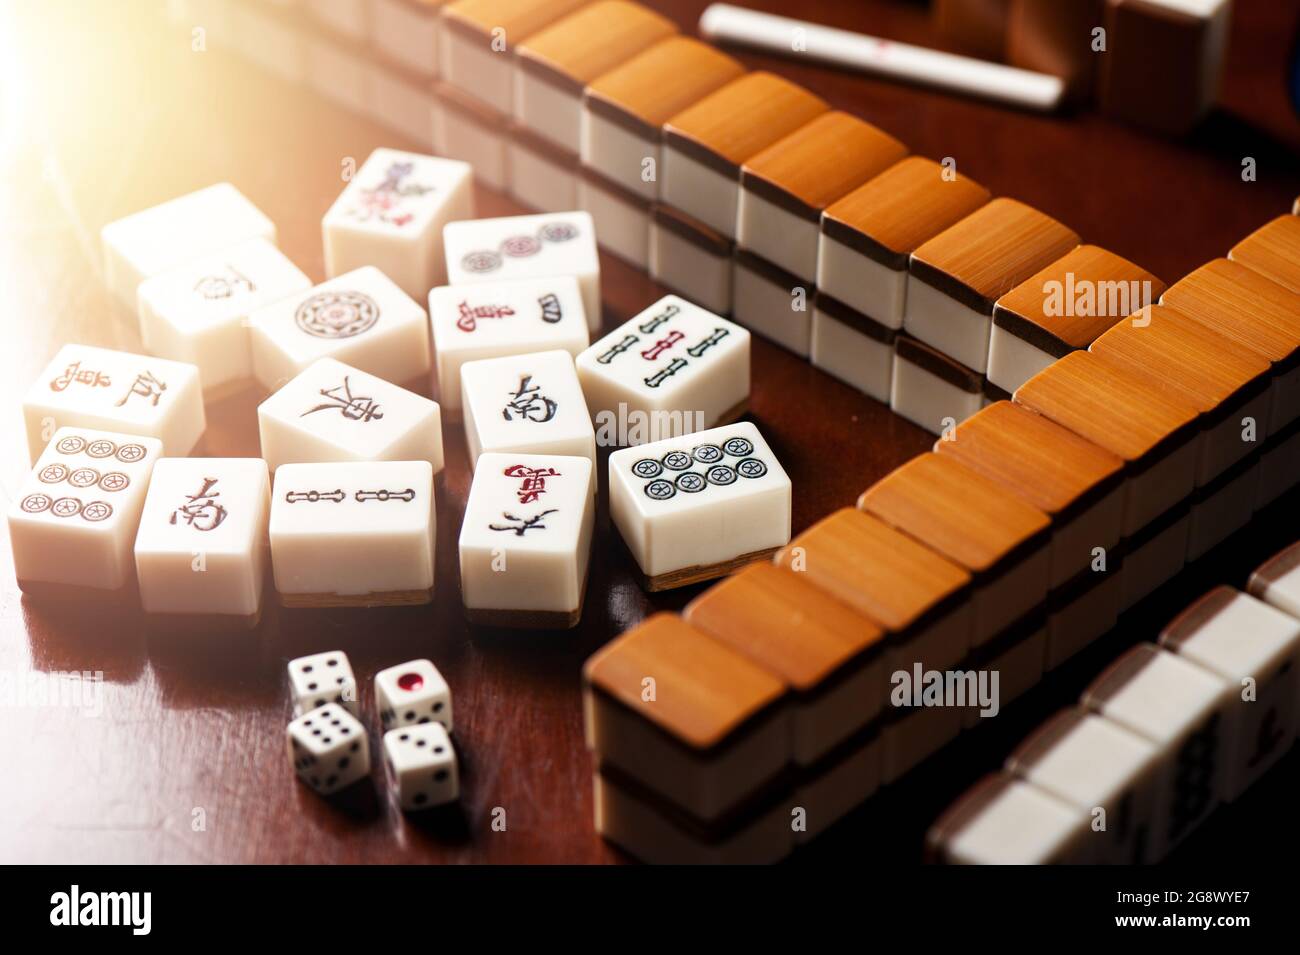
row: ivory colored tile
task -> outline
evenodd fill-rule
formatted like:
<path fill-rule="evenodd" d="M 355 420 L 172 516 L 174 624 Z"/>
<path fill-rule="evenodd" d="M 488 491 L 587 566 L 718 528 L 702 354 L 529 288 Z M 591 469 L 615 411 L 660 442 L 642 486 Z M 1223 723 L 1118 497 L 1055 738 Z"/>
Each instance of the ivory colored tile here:
<path fill-rule="evenodd" d="M 306 7 L 315 20 L 328 29 L 353 42 L 364 43 L 370 37 L 370 9 L 367 0 L 306 0 Z"/>
<path fill-rule="evenodd" d="M 434 152 L 440 156 L 468 163 L 472 167 L 475 180 L 493 189 L 504 190 L 510 185 L 510 157 L 508 147 L 509 116 L 480 101 L 472 94 L 444 81 L 438 81 L 434 88 L 435 95 L 432 118 Z"/>
<path fill-rule="evenodd" d="M 753 156 L 828 110 L 826 102 L 796 84 L 766 71 L 755 71 L 732 81 L 664 122 L 663 166 L 661 184 L 661 199 L 731 240 L 736 237 L 741 166 Z"/>
<path fill-rule="evenodd" d="M 811 283 L 816 283 L 821 213 L 827 206 L 902 159 L 909 151 L 901 142 L 874 126 L 842 111 L 825 112 L 745 161 L 741 170 L 741 188 L 737 220 L 738 245 Z"/>
<path fill-rule="evenodd" d="M 425 79 L 431 79 L 438 74 L 438 42 L 441 20 L 440 12 L 448 0 L 372 0 L 372 34 L 375 47 L 380 54 L 405 69 Z"/>
<path fill-rule="evenodd" d="M 1085 348 L 1113 326 L 1159 299 L 1166 285 L 1146 270 L 1100 247 L 1082 244 L 996 300 L 993 312 L 988 371 L 988 380 L 1010 392 L 1069 351 Z"/>
<path fill-rule="evenodd" d="M 517 47 L 517 61 L 514 78 L 514 117 L 524 129 L 576 157 L 580 134 L 583 92 L 587 84 L 618 67 L 652 45 L 677 33 L 676 24 L 641 4 L 619 0 L 601 0 L 581 8 L 533 34 Z"/>
<path fill-rule="evenodd" d="M 600 767 L 610 766 L 704 821 L 718 818 L 778 774 L 790 760 L 790 729 L 785 704 L 788 689 L 783 680 L 734 650 L 696 630 L 675 614 L 656 613 L 589 657 L 583 668 L 584 710 L 587 743 Z"/>
<path fill-rule="evenodd" d="M 1121 458 L 1125 462 L 1126 478 L 1123 530 L 1126 538 L 1187 498 L 1193 489 L 1200 444 L 1197 410 L 1193 405 L 1168 396 L 1139 377 L 1084 352 L 1072 352 L 1018 388 L 1014 397 L 1015 402 L 1043 415 Z"/>
<path fill-rule="evenodd" d="M 1300 417 L 1300 297 L 1242 265 L 1225 259 L 1216 259 L 1200 267 L 1173 285 L 1162 295 L 1161 302 L 1251 349 L 1268 360 L 1273 366 L 1273 400 L 1267 432 L 1275 434 Z"/>
<path fill-rule="evenodd" d="M 934 434 L 939 434 L 965 420 L 982 408 L 984 403 L 982 376 L 946 355 L 904 333 L 899 333 L 894 342 L 894 356 L 889 402 L 892 412 Z"/>
<path fill-rule="evenodd" d="M 1295 617 L 1300 619 L 1300 542 L 1287 547 L 1260 566 L 1251 575 L 1247 588 L 1250 594 Z"/>
<path fill-rule="evenodd" d="M 648 272 L 656 282 L 676 291 L 684 297 L 719 315 L 730 314 L 733 306 L 732 289 L 734 244 L 722 234 L 666 205 L 657 204 L 652 208 L 649 236 Z"/>
<path fill-rule="evenodd" d="M 578 184 L 580 171 L 575 153 L 571 154 L 516 123 L 511 125 L 506 145 L 508 180 L 507 188 L 510 194 L 522 204 L 539 212 L 558 213 L 578 207 Z"/>
<path fill-rule="evenodd" d="M 877 717 L 884 706 L 886 686 L 883 656 L 883 634 L 878 626 L 793 573 L 769 563 L 756 563 L 714 585 L 690 603 L 682 613 L 687 622 L 786 680 L 796 695 L 792 705 L 793 757 L 799 765 L 809 766 Z"/>
<path fill-rule="evenodd" d="M 1239 242 L 1229 251 L 1228 258 L 1252 269 L 1295 293 L 1300 293 L 1300 218 L 1295 215 L 1282 215 L 1261 227 Z"/>
<path fill-rule="evenodd" d="M 652 201 L 659 196 L 661 127 L 669 118 L 745 72 L 740 62 L 701 41 L 685 37 L 667 37 L 589 83 L 583 95 L 579 153 L 584 165 L 626 189 Z"/>
<path fill-rule="evenodd" d="M 814 299 L 810 336 L 809 357 L 813 365 L 884 404 L 889 404 L 892 387 L 895 345 L 898 333 L 819 290 Z"/>
<path fill-rule="evenodd" d="M 579 174 L 576 185 L 577 207 L 591 215 L 599 245 L 608 252 L 613 253 L 639 271 L 646 271 L 648 267 L 651 201 L 638 191 L 630 190 L 585 168 Z"/>
<path fill-rule="evenodd" d="M 919 246 L 987 203 L 991 197 L 988 190 L 974 181 L 922 156 L 907 157 L 826 207 L 821 218 L 816 280 L 819 289 L 888 328 L 899 329 L 903 322 L 910 254 Z"/>
<path fill-rule="evenodd" d="M 810 355 L 812 327 L 811 300 L 815 291 L 803 279 L 755 255 L 737 247 L 732 263 L 732 316 L 735 321 L 801 357 Z"/>
<path fill-rule="evenodd" d="M 971 646 L 981 646 L 1045 602 L 1049 580 L 1049 516 L 974 469 L 949 456 L 929 453 L 917 456 L 877 482 L 859 496 L 858 507 L 902 531 L 963 568 L 972 576 L 973 588 Z"/>
<path fill-rule="evenodd" d="M 1025 204 L 1006 198 L 997 198 L 916 248 L 911 257 L 903 327 L 910 334 L 981 374 L 987 370 L 992 316 L 996 300 L 1079 245 L 1079 235 L 1062 224 Z"/>
<path fill-rule="evenodd" d="M 1091 815 L 1003 771 L 986 777 L 944 812 L 926 834 L 927 854 L 936 862 L 961 865 L 1054 864 L 1075 864 L 1093 862 L 1095 849 L 1090 828 Z"/>

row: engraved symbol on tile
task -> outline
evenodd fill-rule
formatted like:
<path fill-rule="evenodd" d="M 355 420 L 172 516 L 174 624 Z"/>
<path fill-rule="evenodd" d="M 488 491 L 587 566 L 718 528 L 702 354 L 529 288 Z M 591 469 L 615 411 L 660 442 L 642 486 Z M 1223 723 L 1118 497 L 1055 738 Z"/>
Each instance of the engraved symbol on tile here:
<path fill-rule="evenodd" d="M 680 451 L 671 451 L 664 456 L 662 460 L 663 465 L 671 470 L 682 471 L 690 467 L 692 460 L 688 453 Z"/>
<path fill-rule="evenodd" d="M 562 308 L 559 298 L 553 293 L 547 293 L 537 299 L 542 313 L 540 315 L 542 321 L 549 324 L 556 324 L 562 320 Z"/>
<path fill-rule="evenodd" d="M 49 509 L 53 503 L 51 498 L 47 495 L 39 493 L 33 493 L 24 497 L 20 504 L 21 509 L 26 513 L 34 514 L 43 512 Z"/>
<path fill-rule="evenodd" d="M 200 277 L 193 290 L 202 298 L 208 300 L 219 300 L 229 298 L 242 291 L 252 292 L 256 290 L 256 285 L 232 265 L 227 264 L 223 273 Z"/>
<path fill-rule="evenodd" d="M 341 488 L 328 492 L 322 492 L 314 490 L 308 491 L 291 491 L 286 493 L 286 503 L 292 503 L 306 502 L 313 503 L 324 501 L 335 503 L 340 503 L 345 500 L 346 494 Z"/>
<path fill-rule="evenodd" d="M 513 236 L 505 239 L 501 244 L 501 250 L 504 255 L 514 258 L 530 257 L 540 251 L 543 243 L 532 236 Z"/>
<path fill-rule="evenodd" d="M 472 306 L 466 301 L 462 300 L 458 308 L 459 315 L 456 324 L 459 329 L 466 332 L 472 332 L 476 330 L 478 321 L 486 319 L 498 319 L 515 315 L 514 309 L 507 305 L 488 304 Z"/>
<path fill-rule="evenodd" d="M 666 351 L 670 349 L 685 337 L 684 333 L 678 330 L 674 330 L 668 334 L 665 338 L 658 340 L 654 345 L 640 353 L 643 358 L 647 360 L 656 360 Z"/>
<path fill-rule="evenodd" d="M 360 292 L 345 290 L 316 293 L 300 304 L 295 314 L 295 322 L 302 331 L 315 337 L 329 339 L 344 339 L 354 337 L 370 329 L 377 322 L 380 312 L 378 305 L 368 296 Z"/>
<path fill-rule="evenodd" d="M 538 235 L 543 241 L 557 243 L 568 241 L 579 236 L 579 230 L 571 224 L 563 222 L 543 224 L 538 231 Z"/>
<path fill-rule="evenodd" d="M 562 476 L 560 472 L 551 467 L 535 468 L 522 465 L 512 465 L 504 470 L 504 476 L 520 478 L 522 482 L 516 493 L 521 504 L 526 504 L 536 502 L 546 490 L 546 478 Z"/>
<path fill-rule="evenodd" d="M 532 375 L 521 376 L 519 388 L 510 393 L 511 399 L 503 409 L 503 417 L 506 421 L 525 420 L 540 424 L 549 421 L 557 414 L 558 406 L 554 400 L 541 394 L 539 386 L 531 384 Z"/>
<path fill-rule="evenodd" d="M 118 450 L 117 445 L 112 441 L 105 439 L 98 439 L 91 442 L 86 448 L 86 452 L 90 457 L 98 459 L 106 458 L 115 455 Z"/>
<path fill-rule="evenodd" d="M 64 480 L 69 475 L 69 469 L 63 464 L 55 463 L 47 466 L 40 471 L 38 478 L 41 482 L 49 484 L 55 484 Z"/>
<path fill-rule="evenodd" d="M 699 342 L 687 348 L 688 354 L 695 358 L 699 358 L 710 348 L 718 344 L 726 337 L 730 334 L 728 329 L 716 328 L 713 332 Z"/>
<path fill-rule="evenodd" d="M 1215 770 L 1215 757 L 1218 735 L 1218 714 L 1211 716 L 1201 728 L 1187 739 L 1177 754 L 1175 772 L 1175 798 L 1170 820 L 1170 837 L 1175 838 L 1202 816 L 1213 794 Z"/>
<path fill-rule="evenodd" d="M 51 513 L 59 517 L 71 517 L 80 513 L 82 505 L 78 499 L 70 497 L 62 497 L 55 500 L 51 506 Z"/>
<path fill-rule="evenodd" d="M 497 252 L 486 250 L 481 250 L 468 253 L 462 257 L 461 264 L 462 268 L 468 272 L 481 274 L 493 271 L 501 267 L 503 259 Z"/>
<path fill-rule="evenodd" d="M 110 387 L 111 379 L 108 375 L 98 371 L 82 370 L 80 360 L 69 364 L 62 374 L 50 382 L 50 390 L 60 393 L 74 383 L 94 387 Z"/>
<path fill-rule="evenodd" d="M 93 468 L 79 468 L 71 472 L 68 478 L 68 483 L 73 486 L 79 488 L 86 488 L 96 485 L 100 479 L 100 472 Z"/>
<path fill-rule="evenodd" d="M 694 460 L 702 464 L 712 464 L 721 460 L 723 456 L 723 452 L 717 445 L 709 444 L 703 444 L 693 449 L 691 453 Z"/>
<path fill-rule="evenodd" d="M 674 482 L 678 489 L 687 493 L 695 493 L 703 490 L 707 483 L 705 478 L 696 472 L 684 472 L 678 476 Z"/>
<path fill-rule="evenodd" d="M 687 366 L 686 359 L 674 358 L 668 365 L 652 375 L 644 379 L 644 383 L 651 388 L 658 388 L 670 377 Z"/>
<path fill-rule="evenodd" d="M 122 445 L 116 452 L 116 458 L 124 463 L 134 463 L 144 458 L 147 453 L 147 449 L 142 445 L 133 443 Z"/>
<path fill-rule="evenodd" d="M 405 181 L 414 171 L 414 162 L 394 162 L 386 170 L 384 179 L 372 187 L 359 189 L 359 200 L 344 213 L 359 222 L 375 220 L 399 227 L 406 225 L 414 218 L 412 213 L 400 211 L 408 198 L 422 196 L 432 191 L 435 187 Z"/>
<path fill-rule="evenodd" d="M 736 471 L 743 477 L 750 479 L 756 479 L 764 476 L 767 472 L 767 465 L 762 461 L 755 458 L 747 458 L 740 461 L 736 466 Z"/>
<path fill-rule="evenodd" d="M 723 464 L 719 464 L 708 469 L 706 476 L 708 483 L 720 486 L 724 486 L 729 485 L 735 482 L 737 478 L 737 473 L 729 466 Z"/>
<path fill-rule="evenodd" d="M 80 452 L 85 449 L 86 445 L 85 439 L 76 435 L 69 435 L 60 440 L 56 447 L 59 452 L 66 454 L 75 454 Z"/>
<path fill-rule="evenodd" d="M 504 525 L 492 524 L 487 525 L 492 531 L 507 531 L 512 532 L 517 536 L 524 537 L 527 531 L 546 529 L 546 525 L 540 522 L 549 514 L 556 513 L 559 509 L 548 509 L 531 517 L 523 518 L 514 515 L 509 512 L 502 511 L 504 519 L 513 523 Z"/>
<path fill-rule="evenodd" d="M 129 486 L 130 480 L 128 476 L 121 472 L 110 472 L 102 476 L 98 483 L 101 489 L 111 493 L 118 492 Z"/>
<path fill-rule="evenodd" d="M 640 340 L 636 335 L 627 335 L 620 341 L 611 346 L 609 349 L 597 357 L 597 362 L 601 364 L 608 364 L 621 354 L 627 351 Z"/>
<path fill-rule="evenodd" d="M 652 481 L 645 485 L 644 490 L 647 496 L 655 500 L 667 500 L 675 495 L 676 489 L 673 483 L 664 479 L 658 479 Z"/>
<path fill-rule="evenodd" d="M 729 455 L 737 457 L 744 457 L 753 453 L 754 448 L 751 442 L 744 438 L 740 437 L 734 437 L 727 440 L 723 446 L 724 451 Z"/>
<path fill-rule="evenodd" d="M 167 390 L 167 385 L 150 372 L 146 370 L 138 373 L 132 385 L 117 403 L 115 407 L 123 407 L 132 396 L 139 396 L 146 400 L 153 406 L 157 406 L 162 395 Z"/>
<path fill-rule="evenodd" d="M 638 326 L 639 330 L 646 334 L 651 334 L 674 317 L 680 313 L 680 307 L 674 304 L 669 304 L 660 312 L 646 320 Z"/>
<path fill-rule="evenodd" d="M 373 397 L 353 395 L 350 385 L 350 376 L 345 376 L 342 383 L 332 388 L 320 389 L 319 394 L 328 400 L 302 413 L 300 417 L 326 410 L 338 410 L 342 418 L 364 422 L 382 419 L 384 416 L 381 407 Z"/>
<path fill-rule="evenodd" d="M 663 469 L 661 464 L 657 461 L 652 459 L 640 459 L 633 464 L 631 469 L 634 475 L 644 479 L 649 479 L 657 477 L 661 474 Z"/>
<path fill-rule="evenodd" d="M 112 513 L 112 507 L 108 503 L 100 501 L 94 501 L 85 505 L 82 511 L 82 516 L 84 520 L 94 523 L 106 520 Z"/>
<path fill-rule="evenodd" d="M 186 495 L 186 502 L 171 513 L 169 524 L 176 525 L 178 516 L 193 529 L 203 532 L 212 531 L 223 523 L 228 514 L 223 505 L 217 502 L 216 498 L 221 496 L 221 492 L 213 490 L 219 479 L 205 477 L 198 493 Z"/>
<path fill-rule="evenodd" d="M 415 491 L 409 488 L 401 491 L 394 491 L 383 489 L 370 491 L 366 490 L 358 490 L 354 496 L 357 501 L 363 503 L 370 501 L 386 502 L 392 500 L 410 502 L 415 499 Z"/>

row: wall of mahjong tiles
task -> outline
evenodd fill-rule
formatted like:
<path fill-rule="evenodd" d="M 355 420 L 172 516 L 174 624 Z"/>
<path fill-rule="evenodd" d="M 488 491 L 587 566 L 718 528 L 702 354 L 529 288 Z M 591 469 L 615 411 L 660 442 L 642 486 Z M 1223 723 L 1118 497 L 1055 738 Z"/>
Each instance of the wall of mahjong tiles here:
<path fill-rule="evenodd" d="M 6 541 L 0 548 L 0 747 L 14 771 L 0 794 L 0 858 L 9 860 L 182 861 L 617 861 L 625 858 L 592 830 L 591 763 L 583 745 L 578 670 L 591 652 L 656 609 L 680 609 L 700 588 L 648 595 L 638 585 L 601 493 L 592 573 L 582 623 L 567 634 L 470 628 L 464 621 L 457 593 L 455 538 L 469 483 L 463 435 L 450 425 L 438 491 L 438 585 L 433 606 L 376 610 L 283 610 L 271 603 L 257 632 L 214 639 L 153 628 L 145 617 L 31 602 L 16 589 Z M 255 67 L 230 51 L 217 24 L 203 53 L 163 15 L 162 3 L 141 2 L 12 13 L 17 22 L 0 25 L 5 110 L 0 118 L 0 278 L 7 299 L 0 369 L 0 492 L 7 500 L 28 466 L 19 405 L 30 380 L 65 341 L 139 350 L 136 319 L 114 304 L 100 277 L 98 230 L 107 221 L 216 181 L 232 181 L 276 222 L 281 249 L 315 281 L 324 277 L 319 219 L 340 189 L 339 164 L 382 145 L 429 149 L 332 98 Z M 1164 141 L 1084 115 L 1049 119 L 747 52 L 736 53 L 747 68 L 768 68 L 884 128 L 921 155 L 955 157 L 961 169 L 993 190 L 1037 206 L 1098 243 L 1172 282 L 1289 206 L 1300 189 L 1300 132 L 1272 78 L 1279 76 L 1296 15 L 1282 4 L 1243 1 L 1235 14 L 1222 107 L 1188 141 Z M 336 646 L 347 651 L 363 681 L 362 706 L 372 706 L 368 675 L 398 661 L 426 655 L 438 664 L 454 692 L 463 777 L 460 809 L 431 821 L 395 813 L 374 788 L 360 787 L 342 801 L 323 802 L 297 783 L 283 761 L 284 659 Z M 919 860 L 924 830 L 938 813 L 1130 644 L 1152 638 L 1177 611 L 1214 584 L 1242 585 L 1251 568 L 1297 536 L 1293 493 L 1129 613 L 1120 626 L 990 723 L 958 741 L 795 856 L 796 863 L 870 849 L 876 859 Z M 932 443 L 933 438 L 787 352 L 755 339 L 751 413 L 794 481 L 793 530 L 799 532 Z M 1209 860 L 1298 835 L 1290 804 L 1300 770 L 1294 753 L 1243 799 L 1221 812 L 1174 858 Z M 805 0 L 800 15 L 901 40 L 942 46 L 920 2 Z M 245 394 L 209 407 L 204 454 L 258 455 L 255 396 Z M 602 254 L 605 328 L 634 315 L 663 293 L 646 275 Z M 101 705 L 95 712 L 35 703 L 67 671 L 103 672 Z M 704 0 L 650 2 L 692 34 Z M 505 196 L 480 187 L 475 197 L 479 217 L 524 211 Z M 1258 180 L 1241 181 L 1243 156 L 1258 160 Z M 507 831 L 490 828 L 493 807 L 507 809 Z"/>

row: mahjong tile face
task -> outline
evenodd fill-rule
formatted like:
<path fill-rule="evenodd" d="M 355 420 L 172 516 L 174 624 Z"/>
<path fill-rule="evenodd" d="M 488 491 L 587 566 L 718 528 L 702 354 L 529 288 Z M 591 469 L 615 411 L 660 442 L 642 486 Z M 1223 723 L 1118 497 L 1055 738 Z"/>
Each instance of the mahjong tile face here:
<path fill-rule="evenodd" d="M 470 459 L 476 462 L 481 453 L 492 451 L 576 455 L 595 460 L 595 436 L 584 395 L 568 351 L 548 351 L 465 363 L 461 370 L 462 410 Z"/>
<path fill-rule="evenodd" d="M 367 266 L 334 278 L 307 291 L 255 311 L 249 319 L 254 373 L 263 387 L 274 391 L 319 358 L 331 357 L 397 384 L 412 382 L 429 372 L 430 362 L 427 321 L 423 308 L 377 268 Z"/>
<path fill-rule="evenodd" d="M 513 354 L 562 349 L 576 357 L 589 344 L 589 331 L 578 281 L 570 275 L 545 278 L 434 288 L 429 294 L 429 309 L 442 406 L 449 408 L 460 408 L 460 369 L 464 362 Z"/>
<path fill-rule="evenodd" d="M 645 417 L 647 426 L 632 434 L 636 421 L 628 421 L 627 444 L 641 443 L 665 435 L 673 436 L 727 421 L 742 412 L 750 394 L 750 335 L 746 329 L 670 294 L 589 347 L 577 358 L 578 373 L 592 413 L 620 414 L 620 405 Z M 662 416 L 656 426 L 656 412 Z"/>
<path fill-rule="evenodd" d="M 439 472 L 443 463 L 440 407 L 437 403 L 332 358 L 319 359 L 260 405 L 258 411 L 262 453 L 272 471 L 285 463 L 320 461 L 426 460 Z"/>
<path fill-rule="evenodd" d="M 575 276 L 582 290 L 584 307 L 590 329 L 598 328 L 600 320 L 599 264 L 592 216 L 585 212 L 570 212 L 453 222 L 444 227 L 448 282 L 452 285 L 564 275 Z"/>
<path fill-rule="evenodd" d="M 790 533 L 791 481 L 756 427 L 746 422 L 613 452 L 608 459 L 612 517 L 645 575 L 652 579 L 687 571 L 691 580 L 704 578 L 693 575 L 717 569 L 712 577 L 731 569 L 730 563 L 786 544 Z"/>
<path fill-rule="evenodd" d="M 153 467 L 163 448 L 157 439 L 77 428 L 63 428 L 56 432 L 9 508 L 8 525 L 17 579 L 23 590 L 39 590 L 42 585 L 62 585 L 114 590 L 124 585 L 130 576 L 132 546 Z"/>
<path fill-rule="evenodd" d="M 205 420 L 199 372 L 195 365 L 83 345 L 69 344 L 60 350 L 29 388 L 24 403 L 29 451 L 34 462 L 55 430 L 65 426 L 111 430 L 160 438 L 168 455 L 189 454 L 203 433 Z"/>

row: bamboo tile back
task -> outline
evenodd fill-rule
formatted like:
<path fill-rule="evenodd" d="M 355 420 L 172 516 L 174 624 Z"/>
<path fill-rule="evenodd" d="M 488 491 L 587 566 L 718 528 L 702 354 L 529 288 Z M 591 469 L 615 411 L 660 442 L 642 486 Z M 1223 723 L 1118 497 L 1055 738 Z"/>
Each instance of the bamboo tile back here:
<path fill-rule="evenodd" d="M 1293 292 L 1300 293 L 1300 218 L 1295 215 L 1282 215 L 1256 230 L 1231 249 L 1229 258 L 1257 271 Z"/>
<path fill-rule="evenodd" d="M 688 106 L 741 75 L 745 69 L 735 59 L 695 39 L 679 36 L 666 39 L 646 49 L 624 64 L 600 76 L 588 85 L 586 95 L 625 113 L 658 131 L 665 121 Z"/>
<path fill-rule="evenodd" d="M 1300 297 L 1241 264 L 1225 259 L 1216 259 L 1200 267 L 1170 287 L 1163 295 L 1162 302 L 1252 349 L 1274 363 L 1285 361 L 1300 350 Z"/>
<path fill-rule="evenodd" d="M 513 49 L 515 45 L 544 26 L 584 5 L 588 0 L 459 0 L 443 8 L 443 16 L 450 26 L 466 28 L 490 37 L 493 30 L 500 29 L 507 47 Z"/>
<path fill-rule="evenodd" d="M 522 60 L 531 61 L 584 86 L 592 80 L 616 67 L 651 45 L 678 32 L 672 21 L 641 5 L 623 0 L 602 0 L 583 8 L 531 36 L 517 48 Z"/>

